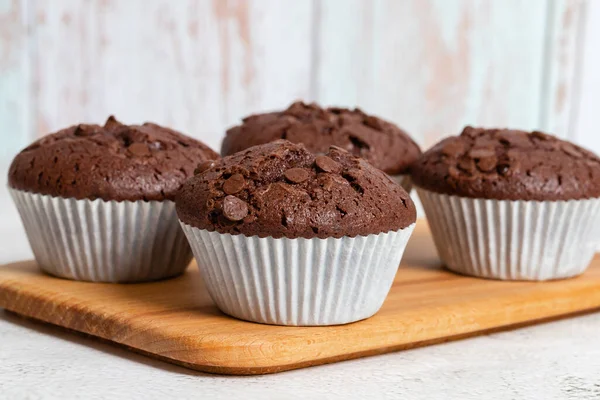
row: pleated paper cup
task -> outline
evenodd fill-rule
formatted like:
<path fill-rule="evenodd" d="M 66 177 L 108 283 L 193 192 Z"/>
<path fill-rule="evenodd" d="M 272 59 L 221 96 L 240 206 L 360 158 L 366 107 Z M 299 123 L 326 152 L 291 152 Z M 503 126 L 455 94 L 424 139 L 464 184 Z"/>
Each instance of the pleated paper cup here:
<path fill-rule="evenodd" d="M 392 179 L 402 187 L 404 188 L 406 192 L 410 194 L 411 191 L 413 187 L 413 185 L 411 177 L 409 174 L 401 174 L 397 175 L 389 175 Z"/>
<path fill-rule="evenodd" d="M 589 265 L 595 253 L 600 231 L 600 199 L 592 199 L 561 201 L 515 201 L 476 199 L 445 195 L 416 188 L 424 208 L 439 255 L 449 269 L 462 274 L 480 277 L 507 280 L 532 280 L 539 281 L 572 277 L 583 273 Z"/>
<path fill-rule="evenodd" d="M 179 225 L 173 201 L 125 201 L 81 200 L 61 198 L 9 189 L 22 219 L 26 233 L 37 262 L 42 270 L 58 277 L 77 280 L 100 282 L 139 282 L 156 280 L 175 276 L 184 272 L 192 257 L 191 250 Z"/>
<path fill-rule="evenodd" d="M 373 316 L 381 307 L 390 289 L 414 225 L 398 231 L 366 236 L 320 239 L 292 239 L 223 234 L 196 228 L 181 222 L 190 243 L 201 273 L 210 294 L 217 305 L 224 313 L 244 320 L 277 325 L 315 326 L 345 324 Z"/>

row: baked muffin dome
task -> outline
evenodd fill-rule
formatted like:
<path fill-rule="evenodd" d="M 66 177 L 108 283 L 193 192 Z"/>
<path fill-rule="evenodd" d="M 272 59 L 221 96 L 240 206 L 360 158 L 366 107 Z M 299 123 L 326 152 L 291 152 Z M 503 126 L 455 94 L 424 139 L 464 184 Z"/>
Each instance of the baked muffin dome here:
<path fill-rule="evenodd" d="M 222 233 L 241 234 L 245 236 L 303 238 L 319 238 L 367 235 L 403 229 L 415 222 L 416 218 L 415 206 L 407 193 L 384 173 L 363 160 L 337 147 L 330 147 L 325 155 L 315 155 L 301 145 L 282 140 L 256 146 L 216 161 L 199 166 L 198 174 L 184 184 L 176 199 L 177 212 L 181 221 L 196 228 Z"/>
<path fill-rule="evenodd" d="M 504 129 L 487 129 L 466 127 L 460 136 L 451 137 L 443 140 L 425 153 L 412 169 L 412 179 L 417 186 L 434 192 L 465 197 L 504 200 L 519 200 L 552 201 L 594 198 L 600 197 L 600 160 L 595 154 L 574 144 L 540 132 L 528 132 Z"/>
<path fill-rule="evenodd" d="M 81 199 L 101 199 L 107 201 L 172 200 L 184 181 L 193 175 L 194 168 L 201 161 L 219 158 L 218 154 L 202 143 L 173 130 L 151 123 L 140 125 L 124 125 L 111 116 L 103 126 L 82 124 L 64 129 L 40 139 L 21 151 L 14 159 L 9 171 L 9 186 L 15 189 L 57 197 Z"/>
<path fill-rule="evenodd" d="M 365 113 L 358 109 L 332 108 L 323 108 L 314 103 L 310 104 L 296 102 L 283 111 L 252 115 L 243 119 L 243 123 L 228 130 L 221 149 L 221 155 L 226 156 L 256 145 L 263 144 L 281 139 L 304 144 L 309 151 L 318 154 L 326 153 L 331 145 L 337 146 L 365 159 L 374 166 L 391 175 L 408 173 L 410 166 L 422 155 L 419 147 L 402 129 L 391 123 Z"/>

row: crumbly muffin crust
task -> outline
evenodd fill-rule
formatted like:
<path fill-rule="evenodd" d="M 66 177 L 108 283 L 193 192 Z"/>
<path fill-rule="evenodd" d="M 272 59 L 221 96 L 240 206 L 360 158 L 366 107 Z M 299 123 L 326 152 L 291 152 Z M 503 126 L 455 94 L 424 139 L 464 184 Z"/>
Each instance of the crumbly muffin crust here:
<path fill-rule="evenodd" d="M 114 200 L 118 201 L 157 200 L 172 200 L 184 181 L 193 175 L 194 169 L 199 162 L 219 158 L 218 154 L 202 143 L 173 130 L 151 123 L 140 125 L 124 125 L 111 116 L 103 126 L 82 124 L 67 128 L 42 138 L 27 147 L 15 157 L 9 171 L 9 185 L 13 188 L 30 192 L 66 198 Z"/>
<path fill-rule="evenodd" d="M 331 145 L 335 145 L 365 159 L 378 168 L 391 175 L 408 173 L 410 167 L 421 155 L 420 149 L 407 133 L 395 125 L 376 117 L 366 114 L 359 109 L 331 108 L 323 108 L 314 103 L 310 104 L 295 102 L 284 111 L 252 115 L 243 119 L 243 123 L 228 130 L 222 145 L 221 154 L 226 156 L 253 146 L 281 139 L 304 144 L 309 151 L 318 154 L 327 152 Z"/>
<path fill-rule="evenodd" d="M 517 200 L 552 201 L 593 198 L 600 197 L 600 159 L 593 153 L 574 144 L 540 132 L 528 132 L 504 129 L 487 129 L 466 127 L 460 135 L 445 139 L 426 152 L 413 168 L 411 177 L 417 186 L 435 192 L 466 197 L 505 200 Z"/>
<path fill-rule="evenodd" d="M 416 221 L 415 206 L 407 193 L 384 173 L 363 160 L 337 147 L 332 147 L 323 155 L 314 155 L 303 146 L 282 140 L 256 146 L 214 162 L 199 165 L 196 176 L 185 183 L 176 199 L 178 216 L 184 223 L 202 229 L 224 233 L 263 237 L 312 238 L 322 238 L 376 234 L 403 229 Z"/>

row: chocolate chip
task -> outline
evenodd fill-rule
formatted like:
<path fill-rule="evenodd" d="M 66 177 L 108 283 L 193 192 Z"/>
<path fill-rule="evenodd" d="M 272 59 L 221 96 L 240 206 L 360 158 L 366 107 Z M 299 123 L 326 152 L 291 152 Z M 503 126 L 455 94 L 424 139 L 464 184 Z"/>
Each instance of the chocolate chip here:
<path fill-rule="evenodd" d="M 472 158 L 476 158 L 477 159 L 490 157 L 495 156 L 495 152 L 494 149 L 488 148 L 474 148 L 469 151 L 468 155 Z"/>
<path fill-rule="evenodd" d="M 190 147 L 190 145 L 187 140 L 178 140 L 177 142 L 180 146 L 185 148 Z"/>
<path fill-rule="evenodd" d="M 541 132 L 537 131 L 533 131 L 531 134 L 533 137 L 542 140 L 550 140 L 551 136 Z"/>
<path fill-rule="evenodd" d="M 531 148 L 532 143 L 528 136 L 516 131 L 505 130 L 501 130 L 496 133 L 498 139 L 500 143 L 507 147 L 514 147 Z"/>
<path fill-rule="evenodd" d="M 297 117 L 301 117 L 302 115 L 307 113 L 307 111 L 310 112 L 310 105 L 307 105 L 300 101 L 297 101 L 290 105 L 287 110 L 284 111 L 285 114 L 290 115 Z"/>
<path fill-rule="evenodd" d="M 383 129 L 381 122 L 378 118 L 371 116 L 366 116 L 363 120 L 363 124 L 376 130 L 380 131 L 384 130 Z"/>
<path fill-rule="evenodd" d="M 301 183 L 307 180 L 309 176 L 309 174 L 305 169 L 299 168 L 292 168 L 285 171 L 284 175 L 287 180 L 293 183 Z"/>
<path fill-rule="evenodd" d="M 457 156 L 457 157 L 463 154 L 465 149 L 465 144 L 461 141 L 454 139 L 453 139 L 445 143 L 442 149 L 442 154 L 446 155 L 447 156 Z"/>
<path fill-rule="evenodd" d="M 496 167 L 497 163 L 497 159 L 494 155 L 489 157 L 484 157 L 479 159 L 477 163 L 477 166 L 480 171 L 485 172 L 489 172 L 493 171 Z"/>
<path fill-rule="evenodd" d="M 516 143 L 518 139 L 518 134 L 514 135 L 516 134 L 512 132 L 506 132 L 500 131 L 496 133 L 496 137 L 498 138 L 499 142 L 505 146 L 510 146 L 516 144 Z"/>
<path fill-rule="evenodd" d="M 479 131 L 479 129 L 474 128 L 470 126 L 465 126 L 462 132 L 461 131 L 461 136 L 475 137 Z"/>
<path fill-rule="evenodd" d="M 448 170 L 449 176 L 456 179 L 457 178 L 459 178 L 461 174 L 460 173 L 459 169 L 453 166 L 450 166 Z"/>
<path fill-rule="evenodd" d="M 197 175 L 209 169 L 214 165 L 214 161 L 212 160 L 206 160 L 208 161 L 204 161 L 198 164 L 194 171 L 194 175 Z"/>
<path fill-rule="evenodd" d="M 472 158 L 462 158 L 458 161 L 457 165 L 459 169 L 468 173 L 470 173 L 474 172 L 475 168 L 475 164 Z"/>
<path fill-rule="evenodd" d="M 341 170 L 341 165 L 329 157 L 327 156 L 318 156 L 315 160 L 315 164 L 316 164 L 318 168 L 325 172 L 335 173 L 339 173 Z"/>
<path fill-rule="evenodd" d="M 149 148 L 148 147 L 145 143 L 132 143 L 132 144 L 128 146 L 128 151 L 135 156 L 141 157 L 143 156 L 147 156 L 151 153 Z"/>
<path fill-rule="evenodd" d="M 229 178 L 223 183 L 223 190 L 225 193 L 230 195 L 238 193 L 244 188 L 245 184 L 245 179 L 243 175 L 238 173 L 233 175 Z"/>
<path fill-rule="evenodd" d="M 247 216 L 248 212 L 248 207 L 247 203 L 240 199 L 231 195 L 227 195 L 224 200 L 222 208 L 223 214 L 228 220 L 233 221 L 239 221 L 243 219 Z"/>
<path fill-rule="evenodd" d="M 91 135 L 93 131 L 90 129 L 91 130 L 85 129 L 81 124 L 77 126 L 74 132 L 74 135 L 80 137 L 90 136 Z"/>
<path fill-rule="evenodd" d="M 105 123 L 104 127 L 107 128 L 108 128 L 120 126 L 123 125 L 118 121 L 116 119 L 113 115 L 109 116 Z"/>
<path fill-rule="evenodd" d="M 564 143 L 561 148 L 567 154 L 575 158 L 583 158 L 584 155 L 572 145 L 568 143 Z"/>

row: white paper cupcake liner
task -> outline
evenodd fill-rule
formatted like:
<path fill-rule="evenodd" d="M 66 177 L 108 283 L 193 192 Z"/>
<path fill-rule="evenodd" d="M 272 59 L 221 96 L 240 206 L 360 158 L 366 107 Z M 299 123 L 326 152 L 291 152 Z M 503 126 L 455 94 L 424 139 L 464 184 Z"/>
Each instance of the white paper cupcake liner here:
<path fill-rule="evenodd" d="M 583 273 L 593 258 L 599 238 L 600 199 L 561 201 L 513 201 L 476 199 L 445 195 L 416 188 L 424 208 L 439 255 L 448 268 L 459 273 L 479 277 L 509 280 L 546 280 L 572 277 Z"/>
<path fill-rule="evenodd" d="M 178 275 L 184 271 L 192 257 L 191 250 L 178 222 L 174 202 L 114 201 L 67 199 L 9 189 L 20 214 L 32 249 L 40 268 L 50 274 L 69 279 L 100 282 L 136 282 L 156 280 Z"/>
<path fill-rule="evenodd" d="M 413 186 L 412 180 L 410 175 L 408 174 L 401 174 L 399 175 L 389 175 L 392 179 L 405 189 L 406 192 L 410 194 L 411 191 Z"/>
<path fill-rule="evenodd" d="M 312 239 L 264 238 L 225 234 L 203 230 L 182 223 L 210 295 L 224 313 L 242 319 L 266 324 L 308 326 L 345 324 L 370 317 L 380 309 L 390 289 L 409 238 L 414 228 L 414 224 L 402 230 L 375 235 L 324 239 Z"/>

